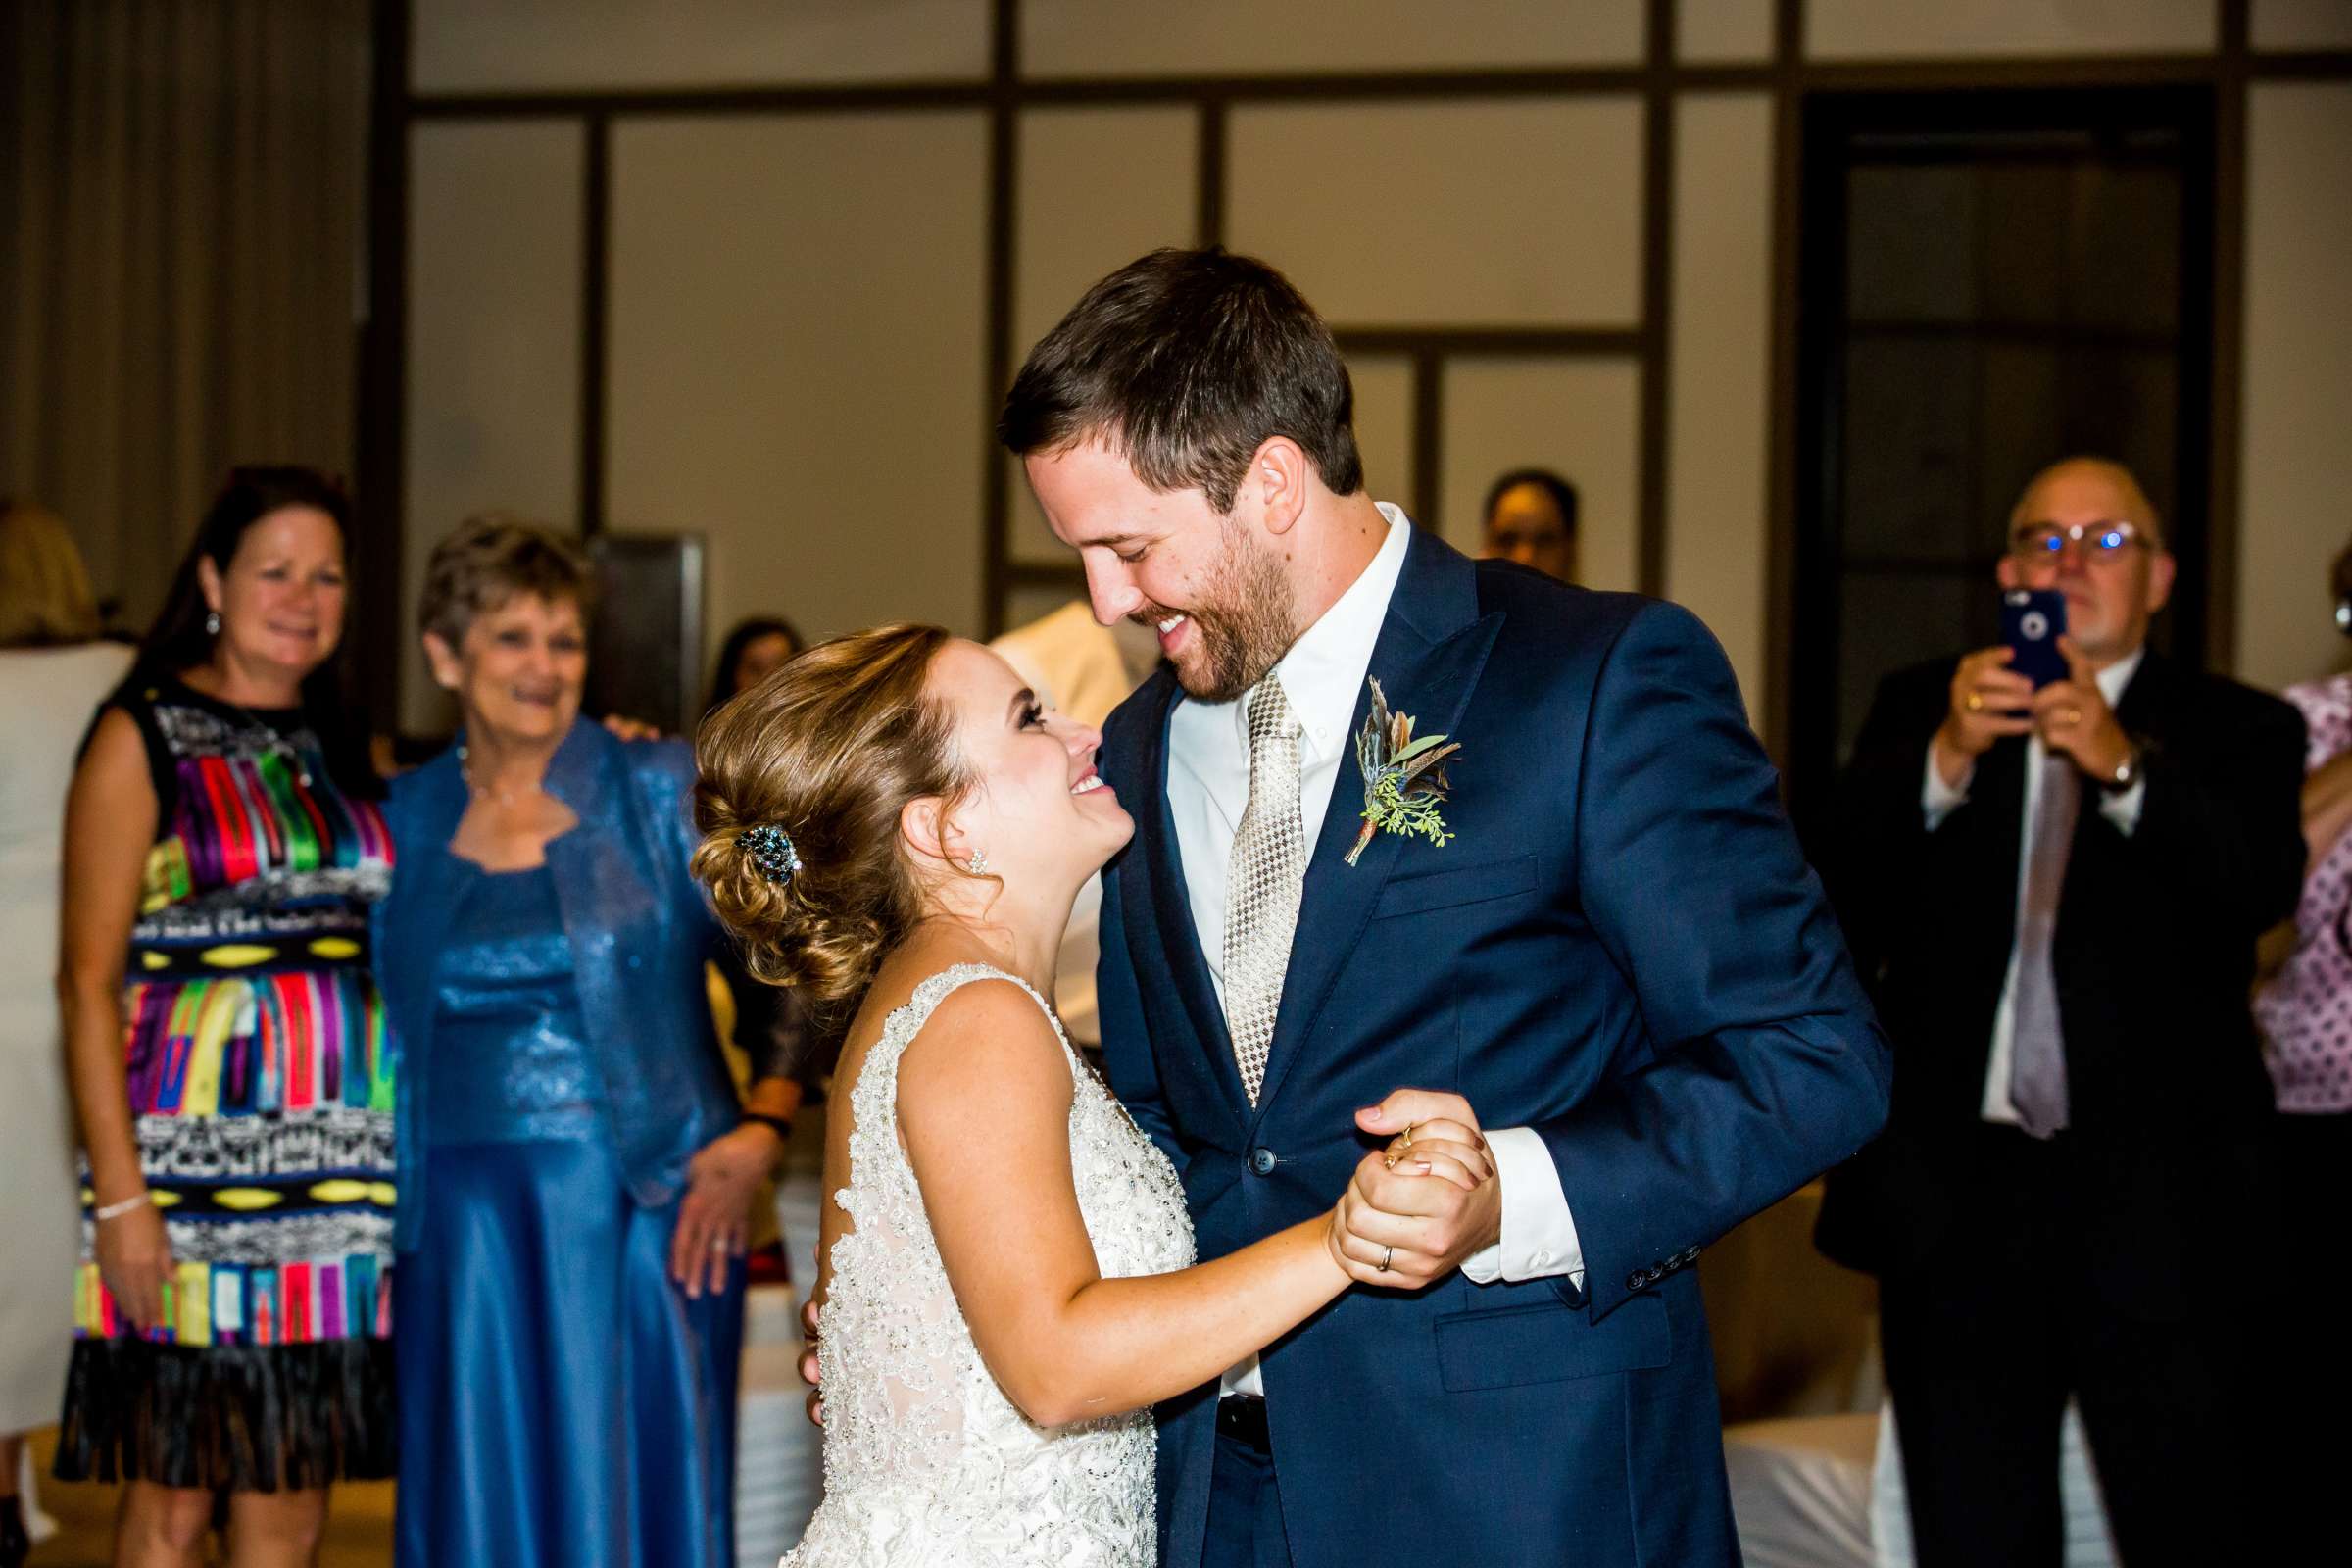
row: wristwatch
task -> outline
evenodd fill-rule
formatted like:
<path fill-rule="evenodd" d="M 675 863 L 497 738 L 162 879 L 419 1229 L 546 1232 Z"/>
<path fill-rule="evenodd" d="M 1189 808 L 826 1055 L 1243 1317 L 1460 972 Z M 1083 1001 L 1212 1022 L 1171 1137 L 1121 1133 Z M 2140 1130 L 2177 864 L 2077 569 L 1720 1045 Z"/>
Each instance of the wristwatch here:
<path fill-rule="evenodd" d="M 2141 780 L 2143 753 L 2139 744 L 2133 741 L 2125 757 L 2110 775 L 2094 776 L 2099 789 L 2109 793 L 2124 793 Z"/>

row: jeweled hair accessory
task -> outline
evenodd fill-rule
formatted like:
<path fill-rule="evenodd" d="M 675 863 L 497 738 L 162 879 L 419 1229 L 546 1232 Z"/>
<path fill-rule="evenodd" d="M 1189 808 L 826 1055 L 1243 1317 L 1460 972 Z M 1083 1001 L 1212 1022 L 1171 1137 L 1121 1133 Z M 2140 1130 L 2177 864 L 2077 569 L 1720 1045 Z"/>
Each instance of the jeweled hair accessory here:
<path fill-rule="evenodd" d="M 764 877 L 779 886 L 789 886 L 801 869 L 803 862 L 791 838 L 783 829 L 771 824 L 760 824 L 744 831 L 739 838 L 739 843 Z"/>

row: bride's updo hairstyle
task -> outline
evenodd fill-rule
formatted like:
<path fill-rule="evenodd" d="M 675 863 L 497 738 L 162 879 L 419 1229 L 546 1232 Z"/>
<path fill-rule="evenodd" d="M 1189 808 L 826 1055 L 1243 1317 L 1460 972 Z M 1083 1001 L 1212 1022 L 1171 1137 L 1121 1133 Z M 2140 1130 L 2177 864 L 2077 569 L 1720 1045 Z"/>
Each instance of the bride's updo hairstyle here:
<path fill-rule="evenodd" d="M 897 622 L 808 648 L 705 720 L 698 734 L 695 819 L 704 836 L 691 863 L 755 976 L 799 989 L 821 1020 L 837 1019 L 860 999 L 883 956 L 911 930 L 923 912 L 922 890 L 899 835 L 904 806 L 923 796 L 958 800 L 972 785 L 956 748 L 952 714 L 927 694 L 928 666 L 952 635 L 939 627 Z M 799 866 L 780 880 L 777 851 L 760 827 L 787 834 Z"/>

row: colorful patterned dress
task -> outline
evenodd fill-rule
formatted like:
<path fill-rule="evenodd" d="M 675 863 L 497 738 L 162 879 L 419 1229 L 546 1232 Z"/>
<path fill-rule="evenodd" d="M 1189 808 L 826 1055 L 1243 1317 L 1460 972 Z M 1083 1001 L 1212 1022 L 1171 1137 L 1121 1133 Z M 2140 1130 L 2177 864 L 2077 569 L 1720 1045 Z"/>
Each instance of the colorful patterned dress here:
<path fill-rule="evenodd" d="M 247 710 L 168 679 L 128 689 L 115 701 L 139 724 L 159 797 L 161 833 L 148 858 L 123 999 L 127 1085 L 143 1171 L 165 1219 L 175 1268 L 161 1328 L 137 1336 L 99 1276 L 87 1211 L 74 1306 L 76 1337 L 56 1468 L 66 1479 L 138 1477 L 169 1485 L 266 1491 L 390 1474 L 395 1450 L 389 1311 L 394 1152 L 392 1058 L 368 959 L 368 906 L 387 891 L 394 852 L 379 806 L 337 788 L 318 738 L 298 710 Z"/>

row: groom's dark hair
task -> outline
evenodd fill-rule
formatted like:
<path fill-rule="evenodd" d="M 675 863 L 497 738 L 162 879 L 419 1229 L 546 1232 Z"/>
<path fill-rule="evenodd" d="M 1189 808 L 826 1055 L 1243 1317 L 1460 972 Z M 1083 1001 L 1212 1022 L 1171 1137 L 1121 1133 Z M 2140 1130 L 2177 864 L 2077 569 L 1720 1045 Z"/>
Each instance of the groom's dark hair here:
<path fill-rule="evenodd" d="M 1258 446 L 1272 436 L 1296 440 L 1329 490 L 1345 496 L 1362 488 L 1361 462 L 1353 435 L 1351 380 L 1328 326 L 1287 279 L 1264 262 L 1212 248 L 1156 250 L 1100 280 L 1030 353 L 1007 395 L 998 425 L 1000 439 L 1013 454 L 1057 453 L 1098 438 L 1122 455 L 1139 479 L 1156 491 L 1200 488 L 1218 513 L 1228 513 Z"/>

